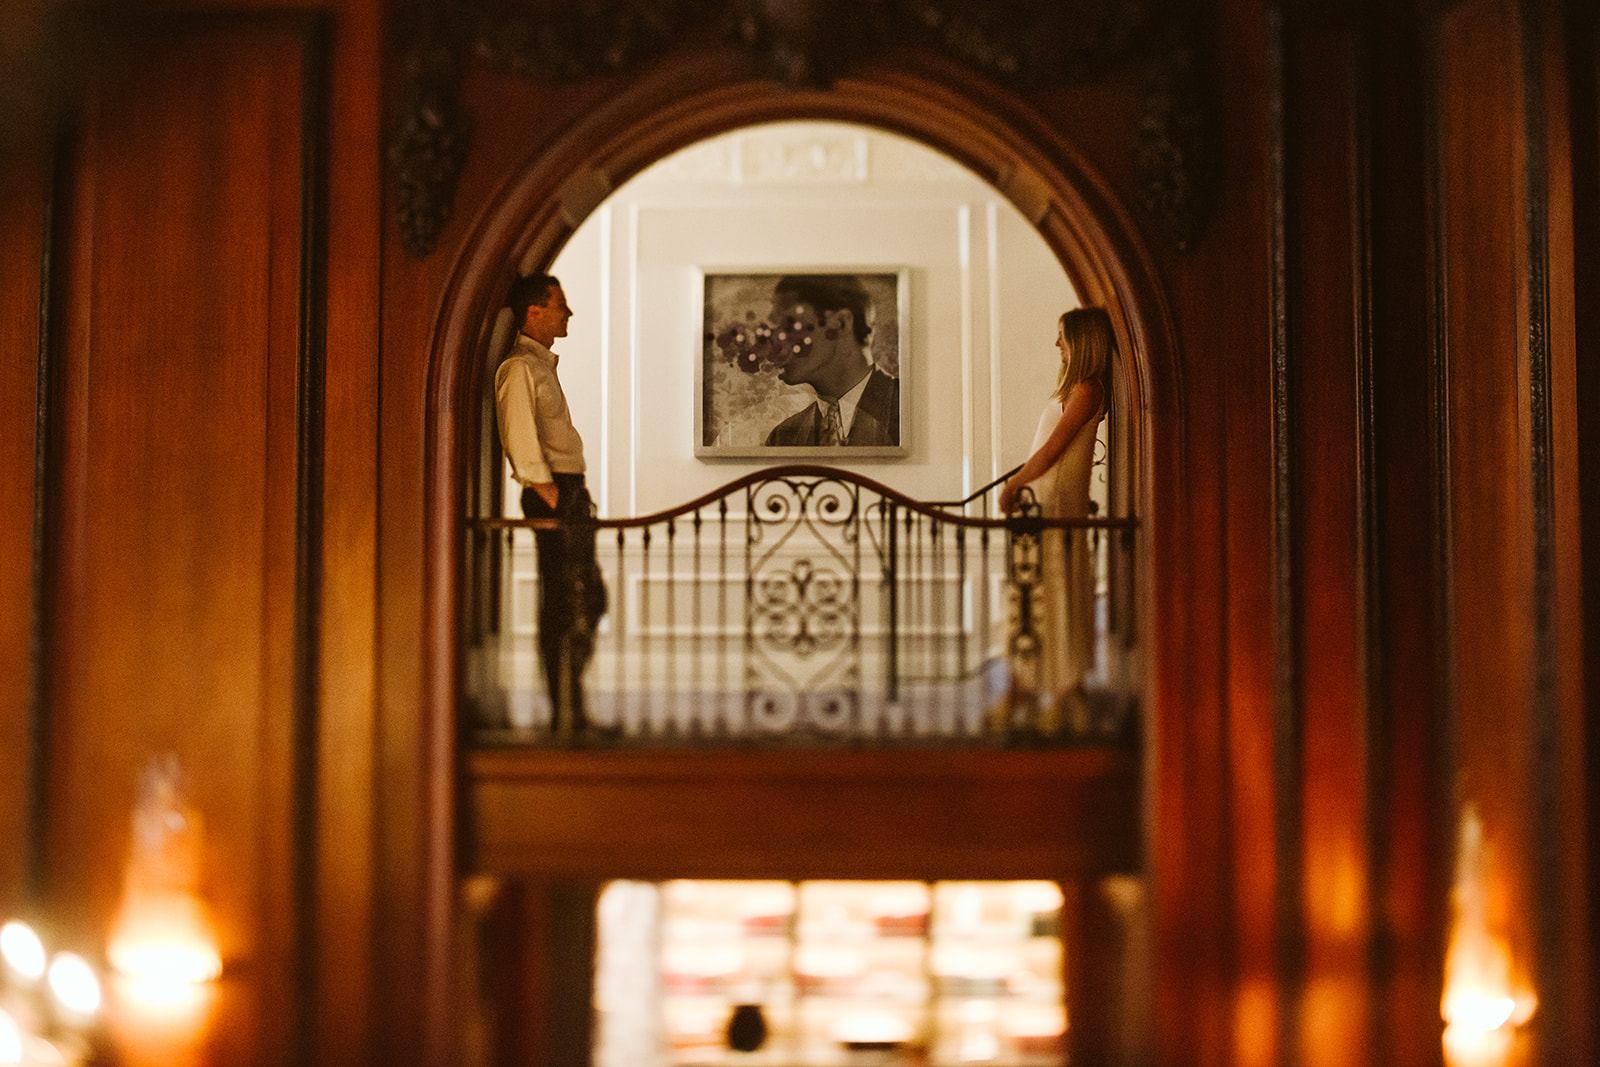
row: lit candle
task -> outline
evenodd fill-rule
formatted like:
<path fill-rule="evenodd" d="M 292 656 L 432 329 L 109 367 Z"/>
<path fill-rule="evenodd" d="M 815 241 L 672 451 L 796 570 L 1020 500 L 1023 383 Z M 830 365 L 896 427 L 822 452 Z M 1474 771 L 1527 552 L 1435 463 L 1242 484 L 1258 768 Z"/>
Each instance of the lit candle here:
<path fill-rule="evenodd" d="M 101 1002 L 101 992 L 98 979 L 93 970 L 82 957 L 70 952 L 61 952 L 52 959 L 47 972 L 47 983 L 60 1009 L 75 1022 L 86 1023 L 98 1012 Z"/>
<path fill-rule="evenodd" d="M 91 1050 L 84 1035 L 98 1025 L 101 1003 L 99 976 L 86 959 L 72 952 L 49 953 L 42 940 L 27 924 L 13 920 L 0 927 L 0 953 L 4 982 L 0 984 L 0 1067 L 76 1067 L 87 1059 Z"/>
<path fill-rule="evenodd" d="M 197 1067 L 204 1062 L 213 1018 L 218 1008 L 222 983 L 161 982 L 115 975 L 108 984 L 108 1034 L 116 1049 L 118 1062 L 125 1067 Z"/>
<path fill-rule="evenodd" d="M 200 901 L 190 894 L 170 893 L 129 893 L 108 953 L 112 966 L 123 975 L 161 986 L 190 984 L 209 981 L 221 974 L 222 962 L 211 935 L 209 920 Z"/>
<path fill-rule="evenodd" d="M 30 926 L 13 919 L 0 928 L 0 957 L 4 962 L 2 968 L 4 981 L 0 983 L 0 1011 L 4 1011 L 10 1026 L 23 1036 L 38 1030 L 40 1021 L 39 994 L 47 963 L 47 954 L 42 941 Z M 6 1060 L 0 1055 L 0 1065 L 7 1064 Z M 6 1044 L 0 1037 L 0 1048 Z"/>
<path fill-rule="evenodd" d="M 1499 1067 L 1507 1062 L 1511 1050 L 1514 1035 L 1511 1029 L 1503 1026 L 1486 1030 L 1474 1029 L 1463 1024 L 1451 1024 L 1445 1028 L 1443 1039 L 1445 1058 L 1450 1067 Z"/>
<path fill-rule="evenodd" d="M 193 999 L 183 987 L 218 978 L 223 966 L 209 914 L 198 893 L 202 828 L 199 815 L 182 797 L 176 760 L 170 757 L 157 761 L 146 771 L 133 821 L 133 839 L 122 904 L 114 921 L 107 956 L 117 972 L 139 987 L 130 998 L 130 1003 L 169 1004 Z"/>
<path fill-rule="evenodd" d="M 46 954 L 42 941 L 30 927 L 19 921 L 9 921 L 0 928 L 0 953 L 13 977 L 23 985 L 30 986 L 36 983 L 44 974 L 46 967 Z"/>
<path fill-rule="evenodd" d="M 1516 1027 L 1529 1020 L 1537 1003 L 1531 992 L 1518 990 L 1514 984 L 1512 958 L 1507 943 L 1491 931 L 1486 900 L 1486 864 L 1482 822 L 1470 804 L 1463 813 L 1458 841 L 1456 880 L 1453 892 L 1454 919 L 1445 961 L 1445 980 L 1440 1012 L 1446 1025 L 1441 1040 L 1448 1067 L 1499 1067 L 1507 1062 L 1512 1049 Z"/>

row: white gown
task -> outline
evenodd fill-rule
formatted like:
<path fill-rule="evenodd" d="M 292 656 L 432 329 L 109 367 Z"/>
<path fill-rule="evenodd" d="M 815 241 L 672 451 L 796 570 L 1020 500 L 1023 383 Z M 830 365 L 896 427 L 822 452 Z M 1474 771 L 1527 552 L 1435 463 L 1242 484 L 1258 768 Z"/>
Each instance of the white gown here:
<path fill-rule="evenodd" d="M 1042 695 L 1058 696 L 1080 686 L 1094 662 L 1094 574 L 1087 530 L 1045 530 L 1041 546 L 1040 587 L 1035 594 L 1033 618 L 1040 650 L 1032 688 Z M 1029 484 L 1045 518 L 1080 518 L 1088 515 L 1090 476 L 1099 424 L 1104 415 L 1103 405 L 1073 436 L 1054 465 Z M 1052 398 L 1042 412 L 1029 455 L 1044 445 L 1064 413 L 1060 402 Z"/>

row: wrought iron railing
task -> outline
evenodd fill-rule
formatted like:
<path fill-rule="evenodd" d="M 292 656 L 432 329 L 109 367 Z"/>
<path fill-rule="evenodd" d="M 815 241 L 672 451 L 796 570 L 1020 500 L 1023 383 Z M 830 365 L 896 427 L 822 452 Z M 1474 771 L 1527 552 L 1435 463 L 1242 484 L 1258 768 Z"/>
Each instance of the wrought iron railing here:
<path fill-rule="evenodd" d="M 992 484 L 960 501 L 921 503 L 870 479 L 828 466 L 792 465 L 753 472 L 675 508 L 642 517 L 591 520 L 611 605 L 583 680 L 585 731 L 573 731 L 545 692 L 536 628 L 538 581 L 532 531 L 555 528 L 553 520 L 475 519 L 468 521 L 468 646 L 464 689 L 475 742 L 631 746 L 817 746 L 1120 744 L 1132 739 L 1136 718 L 1132 579 L 1137 521 L 1128 517 L 1045 520 L 1031 501 L 1010 517 L 991 517 Z M 1049 685 L 1050 634 L 1042 632 L 1040 604 L 1053 593 L 1049 554 L 1071 555 L 1074 538 L 1091 557 L 1093 660 L 1081 685 Z"/>

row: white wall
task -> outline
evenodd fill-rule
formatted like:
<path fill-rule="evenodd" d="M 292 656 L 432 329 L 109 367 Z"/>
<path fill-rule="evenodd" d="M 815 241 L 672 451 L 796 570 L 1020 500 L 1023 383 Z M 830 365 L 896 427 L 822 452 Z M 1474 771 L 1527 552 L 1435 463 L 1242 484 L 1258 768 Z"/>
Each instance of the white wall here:
<path fill-rule="evenodd" d="M 911 281 L 910 330 L 901 344 L 905 457 L 859 461 L 852 468 L 918 498 L 947 499 L 963 495 L 1025 458 L 1039 412 L 1055 382 L 1055 319 L 1078 300 L 1058 263 L 1030 225 L 994 189 L 947 158 L 902 137 L 858 126 L 808 122 L 756 126 L 701 143 L 660 162 L 615 192 L 578 230 L 553 265 L 576 312 L 567 338 L 557 343 L 563 384 L 588 453 L 591 486 L 604 516 L 643 514 L 681 503 L 767 462 L 761 459 L 695 458 L 695 366 L 701 355 L 702 315 L 695 286 L 700 269 L 908 268 Z"/>

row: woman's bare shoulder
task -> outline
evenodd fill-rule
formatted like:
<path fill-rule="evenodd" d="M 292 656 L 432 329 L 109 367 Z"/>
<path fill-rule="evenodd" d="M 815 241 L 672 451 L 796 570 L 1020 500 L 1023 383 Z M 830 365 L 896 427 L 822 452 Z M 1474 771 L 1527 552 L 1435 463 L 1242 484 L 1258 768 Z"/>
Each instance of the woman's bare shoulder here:
<path fill-rule="evenodd" d="M 1102 402 L 1104 395 L 1104 387 L 1098 379 L 1087 379 L 1075 383 L 1062 400 L 1063 410 L 1074 398 L 1091 403 L 1097 409 Z"/>

